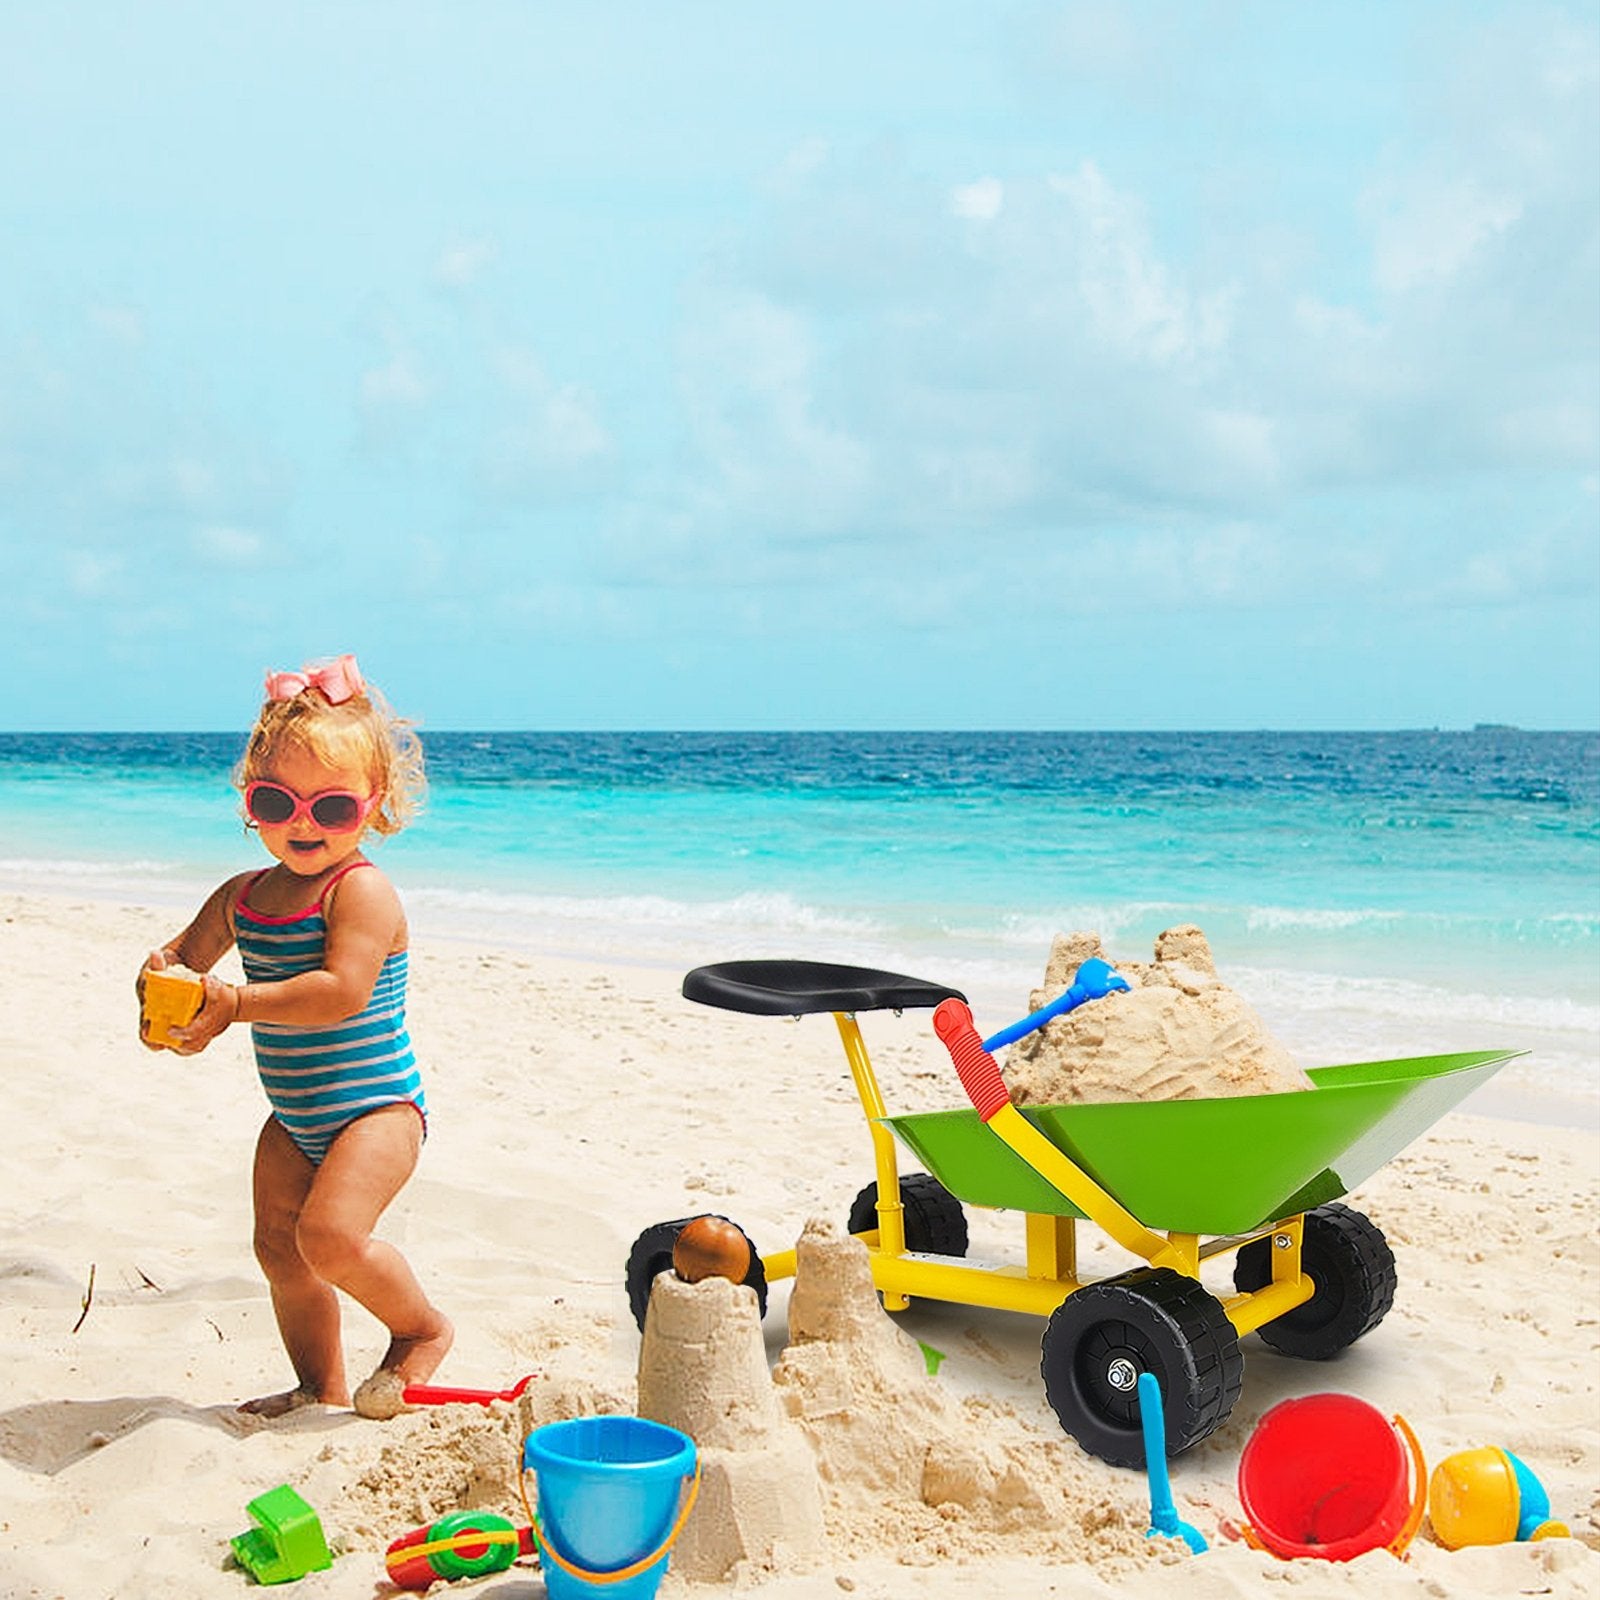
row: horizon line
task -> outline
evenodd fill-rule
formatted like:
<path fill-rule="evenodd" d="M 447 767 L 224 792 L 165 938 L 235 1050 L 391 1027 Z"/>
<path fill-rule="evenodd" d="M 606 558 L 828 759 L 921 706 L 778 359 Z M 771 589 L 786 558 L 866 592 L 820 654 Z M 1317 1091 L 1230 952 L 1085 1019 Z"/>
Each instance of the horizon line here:
<path fill-rule="evenodd" d="M 1418 724 L 1365 727 L 1337 725 L 1253 725 L 1190 727 L 1133 727 L 947 726 L 921 725 L 883 726 L 816 726 L 794 727 L 745 725 L 721 727 L 493 726 L 433 728 L 411 721 L 420 736 L 589 735 L 698 737 L 748 735 L 880 735 L 940 734 L 953 736 L 1022 734 L 1035 736 L 1084 735 L 1129 737 L 1157 735 L 1316 734 L 1366 735 L 1389 734 L 1548 734 L 1600 736 L 1600 727 L 1550 727 L 1498 722 L 1478 722 L 1470 725 Z M 100 727 L 96 728 L 0 728 L 0 738 L 97 737 L 242 737 L 248 734 L 248 727 L 227 728 Z"/>

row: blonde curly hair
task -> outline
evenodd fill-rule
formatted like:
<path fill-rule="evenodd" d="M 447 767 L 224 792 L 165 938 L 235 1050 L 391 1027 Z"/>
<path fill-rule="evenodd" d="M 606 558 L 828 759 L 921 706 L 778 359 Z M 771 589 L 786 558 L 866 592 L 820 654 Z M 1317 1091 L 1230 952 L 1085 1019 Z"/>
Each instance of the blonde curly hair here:
<path fill-rule="evenodd" d="M 336 706 L 317 687 L 308 687 L 288 699 L 264 702 L 232 779 L 242 794 L 247 785 L 261 777 L 279 751 L 295 747 L 330 765 L 364 769 L 378 801 L 368 819 L 368 825 L 382 837 L 399 832 L 420 810 L 426 790 L 423 748 L 413 723 L 398 716 L 376 688 L 368 682 L 361 691 Z"/>

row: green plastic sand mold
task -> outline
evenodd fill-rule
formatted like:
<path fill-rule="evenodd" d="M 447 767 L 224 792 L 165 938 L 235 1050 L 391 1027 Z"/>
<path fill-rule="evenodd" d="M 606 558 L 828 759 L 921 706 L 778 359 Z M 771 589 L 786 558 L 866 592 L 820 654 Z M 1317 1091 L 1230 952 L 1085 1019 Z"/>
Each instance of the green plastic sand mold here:
<path fill-rule="evenodd" d="M 333 1561 L 317 1514 L 292 1487 L 285 1483 L 253 1499 L 246 1508 L 255 1526 L 230 1540 L 235 1559 L 259 1584 L 268 1585 L 291 1581 L 330 1567 Z"/>

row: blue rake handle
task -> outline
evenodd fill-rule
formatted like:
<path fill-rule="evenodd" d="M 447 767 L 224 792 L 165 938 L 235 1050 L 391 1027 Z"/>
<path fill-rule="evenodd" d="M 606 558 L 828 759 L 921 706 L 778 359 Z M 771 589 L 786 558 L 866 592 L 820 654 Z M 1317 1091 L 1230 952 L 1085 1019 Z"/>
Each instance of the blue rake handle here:
<path fill-rule="evenodd" d="M 1158 1380 L 1153 1373 L 1143 1372 L 1138 1375 L 1137 1387 L 1151 1502 L 1151 1525 L 1146 1535 L 1183 1539 L 1194 1554 L 1207 1550 L 1206 1540 L 1193 1525 L 1179 1518 L 1172 1495 L 1167 1461 L 1163 1406 Z"/>

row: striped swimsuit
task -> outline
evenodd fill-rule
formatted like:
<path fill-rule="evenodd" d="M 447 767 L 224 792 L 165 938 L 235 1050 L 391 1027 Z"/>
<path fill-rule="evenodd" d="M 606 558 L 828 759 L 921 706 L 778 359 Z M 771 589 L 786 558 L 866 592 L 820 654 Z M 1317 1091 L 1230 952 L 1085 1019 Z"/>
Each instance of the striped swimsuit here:
<path fill-rule="evenodd" d="M 411 1103 L 425 1119 L 427 1106 L 404 1019 L 408 956 L 404 950 L 387 956 L 367 1004 L 361 1011 L 333 1025 L 310 1028 L 264 1023 L 251 1024 L 259 1075 L 277 1119 L 308 1160 L 320 1165 L 337 1133 L 368 1111 L 396 1103 Z M 260 874 L 245 887 L 234 907 L 235 937 L 248 981 L 268 984 L 323 967 L 326 927 L 323 906 L 328 891 L 348 872 L 371 864 L 360 860 L 330 878 L 316 904 L 286 918 L 266 917 L 245 903 Z"/>

